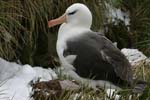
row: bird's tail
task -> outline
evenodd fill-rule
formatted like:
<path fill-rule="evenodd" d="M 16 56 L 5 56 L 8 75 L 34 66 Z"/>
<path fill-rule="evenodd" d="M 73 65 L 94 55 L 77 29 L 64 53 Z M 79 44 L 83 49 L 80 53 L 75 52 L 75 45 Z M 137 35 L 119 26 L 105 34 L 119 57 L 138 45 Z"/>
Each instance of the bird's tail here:
<path fill-rule="evenodd" d="M 150 87 L 150 83 L 145 81 L 140 80 L 136 80 L 135 83 L 133 90 L 132 88 L 133 93 L 142 93 L 145 89 L 146 87 Z"/>

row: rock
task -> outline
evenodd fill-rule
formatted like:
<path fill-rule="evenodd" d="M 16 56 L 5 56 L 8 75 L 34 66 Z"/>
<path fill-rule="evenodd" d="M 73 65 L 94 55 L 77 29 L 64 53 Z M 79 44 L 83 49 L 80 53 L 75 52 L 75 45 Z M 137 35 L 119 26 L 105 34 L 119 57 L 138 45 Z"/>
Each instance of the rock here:
<path fill-rule="evenodd" d="M 141 52 L 137 49 L 127 49 L 125 48 L 121 50 L 121 51 L 127 58 L 131 64 L 132 65 L 133 77 L 134 79 L 138 79 L 137 78 L 141 80 L 145 79 L 143 80 L 149 80 L 150 78 L 149 79 L 150 71 L 150 58 L 148 58 Z"/>
<path fill-rule="evenodd" d="M 141 52 L 137 49 L 129 49 L 125 48 L 120 51 L 127 57 L 127 58 L 133 67 L 134 66 L 135 66 L 139 64 L 140 63 L 142 62 L 140 61 L 146 61 L 147 57 Z"/>
<path fill-rule="evenodd" d="M 74 90 L 79 89 L 79 84 L 78 86 L 75 82 L 68 80 L 62 80 L 64 81 L 59 81 L 60 84 L 62 89 L 65 90 Z"/>

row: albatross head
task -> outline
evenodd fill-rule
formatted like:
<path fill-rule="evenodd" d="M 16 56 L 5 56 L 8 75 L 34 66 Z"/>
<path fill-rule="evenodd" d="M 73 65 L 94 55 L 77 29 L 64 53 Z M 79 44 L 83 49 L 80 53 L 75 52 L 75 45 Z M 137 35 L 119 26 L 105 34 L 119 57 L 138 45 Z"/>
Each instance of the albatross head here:
<path fill-rule="evenodd" d="M 87 6 L 83 5 L 85 4 L 78 3 L 76 3 L 67 8 L 66 12 L 61 16 L 60 17 L 49 21 L 48 24 L 49 27 L 52 27 L 56 25 L 61 24 L 63 23 L 68 24 L 73 27 L 77 26 L 79 27 L 90 28 L 92 23 L 92 15 L 90 11 Z"/>

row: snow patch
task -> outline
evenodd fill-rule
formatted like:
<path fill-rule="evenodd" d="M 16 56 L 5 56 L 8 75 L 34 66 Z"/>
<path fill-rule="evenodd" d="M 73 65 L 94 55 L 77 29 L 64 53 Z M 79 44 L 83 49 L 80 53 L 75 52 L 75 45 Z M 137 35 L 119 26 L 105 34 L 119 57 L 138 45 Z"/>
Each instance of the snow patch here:
<path fill-rule="evenodd" d="M 113 98 L 115 100 L 119 100 L 120 99 L 120 95 L 116 94 L 117 91 L 114 89 L 107 89 L 106 91 L 107 95 L 105 99 L 106 100 L 110 100 L 108 99 Z M 108 97 L 110 98 L 107 98 Z"/>
<path fill-rule="evenodd" d="M 118 19 L 124 22 L 126 26 L 130 25 L 130 23 L 129 12 L 123 12 L 121 9 L 117 8 L 116 8 L 107 3 L 105 3 L 106 7 L 106 12 L 105 13 L 108 19 L 108 23 L 112 22 L 110 23 L 115 22 L 113 23 L 117 24 L 117 19 Z"/>
<path fill-rule="evenodd" d="M 9 78 L 13 77 L 15 73 L 21 69 L 21 66 L 13 62 L 8 62 L 1 58 L 0 59 L 0 82 L 3 81 L 4 81 Z"/>
<path fill-rule="evenodd" d="M 7 80 L 6 81 L 0 88 L 0 92 L 2 90 L 5 94 L 6 95 L 1 94 L 3 95 L 0 95 L 0 100 L 7 100 L 3 97 L 7 97 L 8 99 L 9 100 L 29 100 L 30 95 L 29 92 L 31 92 L 32 89 L 30 85 L 29 86 L 30 81 L 34 79 L 36 75 L 36 73 L 31 66 L 27 65 L 24 65 L 19 71 L 15 73 L 15 75 L 11 78 Z"/>
<path fill-rule="evenodd" d="M 42 79 L 39 81 L 47 81 L 52 79 L 56 79 L 57 77 L 57 76 L 54 71 L 53 72 L 50 68 L 48 69 L 44 69 L 40 67 L 37 67 L 33 68 L 29 65 L 21 65 L 14 63 L 6 61 L 1 58 L 0 59 L 0 91 L 0 100 L 31 100 L 30 95 L 31 91 L 32 93 L 32 88 L 30 84 L 31 81 L 37 80 L 37 78 L 38 78 Z"/>
<path fill-rule="evenodd" d="M 58 78 L 57 77 L 57 76 L 54 71 L 50 68 L 49 69 L 45 69 L 41 67 L 34 67 L 33 69 L 35 70 L 37 74 L 36 73 L 36 78 L 39 78 L 41 82 L 42 81 L 46 81 L 54 79 Z"/>

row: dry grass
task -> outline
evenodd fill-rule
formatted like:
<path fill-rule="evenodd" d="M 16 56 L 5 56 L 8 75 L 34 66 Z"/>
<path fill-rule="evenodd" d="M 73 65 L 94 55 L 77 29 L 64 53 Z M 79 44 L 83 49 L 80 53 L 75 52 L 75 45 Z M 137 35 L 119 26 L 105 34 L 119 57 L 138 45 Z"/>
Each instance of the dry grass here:
<path fill-rule="evenodd" d="M 133 66 L 134 77 L 140 79 L 141 80 L 150 81 L 150 76 L 149 78 L 150 74 L 150 64 L 148 63 L 145 62 L 147 61 L 140 61 L 137 65 Z"/>

